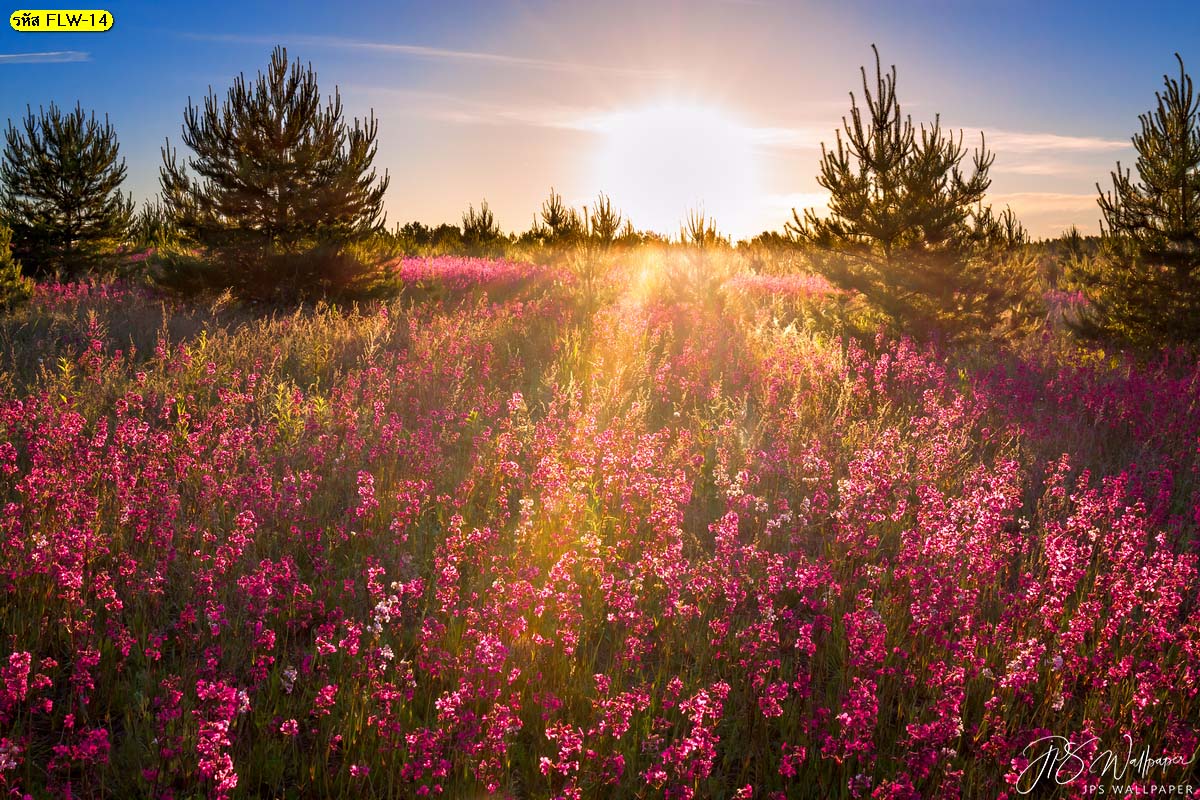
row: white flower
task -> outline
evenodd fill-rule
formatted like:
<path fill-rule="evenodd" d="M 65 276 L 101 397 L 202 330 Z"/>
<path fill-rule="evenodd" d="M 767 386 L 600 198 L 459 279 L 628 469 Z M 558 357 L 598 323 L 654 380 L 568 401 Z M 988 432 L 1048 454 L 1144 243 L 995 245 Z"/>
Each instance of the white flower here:
<path fill-rule="evenodd" d="M 6 745 L 0 746 L 0 772 L 16 769 L 19 765 L 18 757 L 22 751 L 16 743 L 10 742 Z"/>
<path fill-rule="evenodd" d="M 283 670 L 282 677 L 282 682 L 285 693 L 290 694 L 293 690 L 299 672 L 293 667 L 289 665 Z"/>

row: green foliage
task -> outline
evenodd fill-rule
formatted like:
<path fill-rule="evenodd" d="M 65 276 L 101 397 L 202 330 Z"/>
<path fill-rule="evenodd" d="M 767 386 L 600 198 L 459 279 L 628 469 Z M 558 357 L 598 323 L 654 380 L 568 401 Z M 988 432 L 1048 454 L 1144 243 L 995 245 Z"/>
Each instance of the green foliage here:
<path fill-rule="evenodd" d="M 1141 130 L 1131 138 L 1138 155 L 1136 164 L 1139 181 L 1134 181 L 1128 168 L 1122 171 L 1120 163 L 1112 174 L 1113 190 L 1100 192 L 1099 203 L 1105 219 L 1101 252 L 1096 259 L 1074 265 L 1073 278 L 1081 285 L 1089 301 L 1076 330 L 1088 337 L 1120 340 L 1144 347 L 1164 343 L 1200 343 L 1200 112 L 1200 100 L 1194 94 L 1192 81 L 1177 53 L 1180 71 L 1178 80 L 1164 75 L 1165 92 L 1156 93 L 1157 109 L 1140 116 Z"/>
<path fill-rule="evenodd" d="M 644 244 L 654 243 L 656 237 L 652 232 L 638 231 L 633 225 L 631 220 L 626 219 L 618 234 L 616 242 L 619 245 L 626 248 L 630 248 Z"/>
<path fill-rule="evenodd" d="M 493 257 L 499 255 L 503 250 L 504 235 L 495 219 L 486 199 L 481 202 L 478 211 L 472 204 L 462 216 L 462 243 L 467 254 L 479 257 Z"/>
<path fill-rule="evenodd" d="M 138 248 L 160 247 L 179 243 L 182 234 L 175 225 L 172 216 L 166 207 L 157 199 L 143 204 L 134 218 L 129 233 L 129 240 Z"/>
<path fill-rule="evenodd" d="M 74 111 L 64 113 L 53 102 L 47 110 L 28 111 L 19 129 L 10 120 L 5 135 L 4 159 L 0 166 L 0 216 L 11 230 L 14 252 L 34 275 L 60 275 L 71 277 L 110 266 L 112 251 L 124 240 L 131 221 L 133 201 L 119 190 L 127 172 L 123 159 L 118 163 L 119 147 L 115 131 L 106 117 L 102 124 L 77 105 Z"/>
<path fill-rule="evenodd" d="M 586 205 L 579 209 L 567 205 L 560 194 L 552 187 L 530 229 L 521 235 L 516 242 L 533 250 L 530 257 L 542 262 L 549 262 L 565 257 L 576 267 L 582 260 L 595 262 L 597 255 L 607 257 L 612 248 L 628 249 L 655 240 L 654 235 L 636 230 L 630 220 L 617 210 L 608 196 L 600 192 L 590 209 Z"/>
<path fill-rule="evenodd" d="M 631 248 L 638 245 L 661 241 L 655 234 L 637 231 L 602 192 L 592 206 L 572 207 L 552 188 L 528 229 L 518 234 L 507 235 L 502 232 L 485 200 L 477 210 L 473 205 L 462 215 L 461 226 L 448 224 L 431 226 L 418 222 L 405 223 L 382 235 L 392 240 L 398 253 L 419 256 L 458 255 L 497 257 L 546 264 L 552 263 L 574 271 L 584 261 L 595 262 L 594 256 L 598 253 L 608 256 L 610 250 Z"/>
<path fill-rule="evenodd" d="M 747 240 L 742 240 L 737 243 L 737 252 L 744 257 L 749 270 L 754 273 L 783 275 L 810 271 L 807 251 L 791 237 L 778 231 L 764 231 Z"/>
<path fill-rule="evenodd" d="M 720 287 L 730 274 L 732 250 L 728 237 L 720 233 L 715 219 L 699 209 L 690 209 L 681 225 L 678 246 L 665 256 L 663 268 L 666 279 L 665 300 L 698 305 L 707 305 L 719 301 L 721 296 Z"/>
<path fill-rule="evenodd" d="M 680 229 L 680 242 L 689 247 L 703 250 L 710 249 L 728 248 L 730 244 L 728 237 L 721 235 L 717 229 L 715 219 L 706 215 L 703 210 L 695 209 L 690 209 Z"/>
<path fill-rule="evenodd" d="M 462 253 L 464 248 L 462 232 L 458 226 L 444 223 L 432 227 L 416 221 L 402 224 L 398 223 L 393 231 L 383 234 L 392 240 L 400 253 L 407 255 L 432 256 Z"/>
<path fill-rule="evenodd" d="M 251 84 L 239 74 L 222 105 L 211 91 L 200 108 L 189 103 L 185 113 L 183 141 L 195 154 L 182 165 L 167 142 L 160 172 L 164 202 L 175 225 L 214 261 L 204 280 L 255 297 L 308 296 L 357 289 L 364 267 L 342 253 L 347 246 L 381 229 L 383 197 L 389 182 L 388 174 L 378 177 L 372 165 L 376 154 L 377 121 L 372 117 L 345 122 L 338 90 L 323 106 L 314 69 L 289 63 L 283 47 L 274 50 L 269 67 Z"/>
<path fill-rule="evenodd" d="M 245 299 L 291 302 L 322 297 L 347 297 L 355 300 L 385 294 L 393 287 L 384 266 L 361 240 L 341 245 L 317 245 L 301 253 L 294 253 L 252 248 L 224 248 L 217 256 L 184 247 L 170 246 L 159 249 L 153 260 L 155 281 L 164 288 L 182 295 L 213 295 L 229 289 Z"/>
<path fill-rule="evenodd" d="M 540 214 L 541 225 L 535 220 L 533 231 L 543 244 L 553 247 L 560 247 L 573 245 L 586 235 L 586 223 L 577 210 L 565 204 L 561 195 L 552 187 L 548 198 L 543 203 Z"/>
<path fill-rule="evenodd" d="M 873 93 L 862 68 L 865 113 L 851 93 L 851 115 L 837 135 L 835 149 L 824 148 L 818 183 L 830 192 L 830 215 L 822 218 L 809 209 L 802 218 L 795 210 L 787 229 L 801 242 L 817 250 L 813 266 L 837 287 L 858 293 L 892 323 L 920 336 L 937 332 L 953 336 L 991 329 L 998 322 L 1015 322 L 1013 311 L 1020 303 L 1023 286 L 1008 285 L 1008 275 L 994 269 L 990 255 L 998 249 L 1019 247 L 1027 237 L 1009 210 L 997 218 L 981 202 L 990 184 L 988 172 L 994 158 L 983 141 L 973 154 L 969 168 L 963 168 L 967 153 L 960 136 L 944 134 L 937 116 L 931 124 L 914 127 L 910 117 L 902 116 L 895 90 L 896 73 L 883 74 L 876 49 L 876 83 Z"/>
<path fill-rule="evenodd" d="M 21 265 L 12 255 L 11 238 L 11 230 L 0 221 L 0 311 L 14 308 L 31 299 L 33 291 L 33 281 L 22 274 Z"/>
<path fill-rule="evenodd" d="M 1078 278 L 1090 268 L 1089 262 L 1097 257 L 1101 250 L 1102 240 L 1099 235 L 1084 235 L 1073 225 L 1056 238 L 1036 242 L 1032 247 L 1040 253 L 1045 287 L 1051 290 L 1076 291 L 1080 288 Z"/>
<path fill-rule="evenodd" d="M 972 235 L 975 241 L 976 248 L 984 252 L 1001 254 L 1014 252 L 1031 244 L 1028 233 L 1011 208 L 1006 206 L 1004 211 L 997 215 L 990 206 L 981 205 L 972 218 Z"/>
<path fill-rule="evenodd" d="M 554 237 L 559 247 L 571 247 L 569 265 L 576 278 L 579 292 L 587 307 L 594 307 L 601 302 L 606 289 L 610 288 L 609 274 L 612 266 L 612 251 L 620 239 L 628 234 L 628 223 L 606 195 L 600 193 L 590 210 L 585 206 L 581 215 L 571 208 L 564 224 L 556 228 L 547 222 L 549 230 L 560 232 Z M 552 203 L 557 196 L 552 190 L 551 199 L 546 203 Z M 547 207 L 543 205 L 544 216 Z"/>
<path fill-rule="evenodd" d="M 1057 245 L 1057 254 L 1066 261 L 1078 261 L 1083 259 L 1087 253 L 1087 245 L 1085 239 L 1076 226 L 1072 226 L 1060 236 Z"/>
<path fill-rule="evenodd" d="M 622 214 L 614 208 L 609 197 L 602 192 L 597 198 L 588 215 L 588 238 L 601 248 L 608 249 L 614 245 L 621 233 L 624 220 Z"/>

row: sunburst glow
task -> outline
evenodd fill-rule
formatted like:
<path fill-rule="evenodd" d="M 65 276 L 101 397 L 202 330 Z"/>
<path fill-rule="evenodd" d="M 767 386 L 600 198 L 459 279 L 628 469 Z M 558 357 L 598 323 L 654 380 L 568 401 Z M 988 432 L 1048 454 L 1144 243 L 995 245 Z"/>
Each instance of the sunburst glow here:
<path fill-rule="evenodd" d="M 675 102 L 669 102 L 606 114 L 587 125 L 602 136 L 594 157 L 592 182 L 614 200 L 640 227 L 674 235 L 689 208 L 701 208 L 716 220 L 722 231 L 740 233 L 760 222 L 755 217 L 762 192 L 753 130 L 739 121 L 733 114 L 717 107 Z"/>

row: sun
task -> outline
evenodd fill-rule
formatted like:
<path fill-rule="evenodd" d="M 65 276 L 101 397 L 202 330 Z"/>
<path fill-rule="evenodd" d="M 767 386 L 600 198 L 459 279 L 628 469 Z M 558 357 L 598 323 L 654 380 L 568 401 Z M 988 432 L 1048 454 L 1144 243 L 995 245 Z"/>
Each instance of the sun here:
<path fill-rule="evenodd" d="M 593 120 L 589 127 L 601 136 L 594 157 L 592 183 L 626 213 L 636 228 L 676 235 L 689 209 L 701 209 L 715 220 L 721 232 L 739 235 L 754 230 L 762 197 L 758 156 L 753 129 L 741 123 L 734 114 L 718 107 L 671 101 L 609 113 Z"/>

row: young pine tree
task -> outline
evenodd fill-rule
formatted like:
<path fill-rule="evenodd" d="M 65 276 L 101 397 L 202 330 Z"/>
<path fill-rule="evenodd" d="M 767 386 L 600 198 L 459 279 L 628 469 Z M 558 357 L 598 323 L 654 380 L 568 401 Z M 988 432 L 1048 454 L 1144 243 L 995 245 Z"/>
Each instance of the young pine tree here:
<path fill-rule="evenodd" d="M 129 232 L 129 237 L 134 246 L 141 248 L 159 247 L 174 244 L 180 235 L 174 228 L 171 216 L 159 200 L 144 202 L 134 217 Z"/>
<path fill-rule="evenodd" d="M 504 236 L 486 199 L 483 199 L 478 210 L 472 204 L 462 216 L 462 242 L 464 248 L 469 255 L 479 257 L 489 257 L 498 255 L 502 252 Z"/>
<path fill-rule="evenodd" d="M 902 116 L 896 93 L 896 68 L 884 75 L 875 49 L 877 78 L 874 90 L 868 85 L 866 70 L 862 70 L 865 110 L 851 92 L 851 112 L 837 136 L 835 149 L 824 148 L 818 183 L 830 192 L 829 215 L 823 218 L 809 209 L 802 218 L 795 210 L 788 229 L 799 241 L 815 248 L 814 266 L 837 287 L 855 292 L 899 328 L 924 335 L 937 331 L 950 335 L 986 330 L 1011 317 L 1023 292 L 1009 271 L 996 271 L 989 252 L 996 234 L 1020 235 L 1011 216 L 996 218 L 981 202 L 991 182 L 987 174 L 994 158 L 983 143 L 974 153 L 969 168 L 963 168 L 966 155 L 961 136 L 944 135 L 937 116 L 929 126 L 914 127 L 910 117 Z"/>
<path fill-rule="evenodd" d="M 119 146 L 114 129 L 106 118 L 102 124 L 77 105 L 74 111 L 63 113 L 56 104 L 35 114 L 29 109 L 20 129 L 10 121 L 5 134 L 4 158 L 0 166 L 0 218 L 11 229 L 14 253 L 33 275 L 72 277 L 110 265 L 112 251 L 123 242 L 132 218 L 132 200 L 119 190 L 127 171 L 123 160 L 118 161 Z"/>
<path fill-rule="evenodd" d="M 386 173 L 380 179 L 372 166 L 376 153 L 377 121 L 372 117 L 345 122 L 338 91 L 323 105 L 314 69 L 288 62 L 285 48 L 275 48 L 267 70 L 250 83 L 243 74 L 236 78 L 223 103 L 211 91 L 200 108 L 189 103 L 184 116 L 183 141 L 194 154 L 182 165 L 167 142 L 160 174 L 165 205 L 179 230 L 205 250 L 210 259 L 200 282 L 233 288 L 254 296 L 308 295 L 346 288 L 358 278 L 358 267 L 344 256 L 345 247 L 383 229 L 382 203 L 389 179 Z"/>
<path fill-rule="evenodd" d="M 11 230 L 0 221 L 0 311 L 9 310 L 29 300 L 33 293 L 33 282 L 22 274 L 21 265 L 12 255 Z"/>
<path fill-rule="evenodd" d="M 559 241 L 560 246 L 570 246 L 569 265 L 577 282 L 577 289 L 587 305 L 593 308 L 600 302 L 604 293 L 609 287 L 611 268 L 611 253 L 617 242 L 625 221 L 623 215 L 613 204 L 607 195 L 600 193 L 590 208 L 583 206 L 582 213 L 570 210 L 565 228 L 570 234 Z M 552 190 L 551 200 L 557 197 Z"/>
<path fill-rule="evenodd" d="M 543 202 L 540 212 L 541 224 L 538 226 L 542 237 L 546 244 L 555 247 L 561 247 L 573 244 L 585 236 L 586 224 L 576 209 L 567 205 L 559 193 L 551 186 L 549 197 Z"/>
<path fill-rule="evenodd" d="M 1194 94 L 1192 81 L 1185 71 L 1179 54 L 1179 79 L 1164 75 L 1165 92 L 1156 93 L 1157 109 L 1140 116 L 1141 130 L 1131 138 L 1137 154 L 1138 182 L 1118 163 L 1111 192 L 1100 191 L 1099 202 L 1104 218 L 1099 256 L 1076 264 L 1073 276 L 1089 300 L 1077 329 L 1087 337 L 1116 340 L 1147 347 L 1161 344 L 1200 343 L 1200 100 Z"/>
<path fill-rule="evenodd" d="M 702 251 L 721 248 L 728 248 L 730 245 L 728 237 L 721 234 L 717 227 L 715 218 L 709 216 L 701 209 L 692 208 L 688 210 L 685 218 L 680 228 L 680 243 L 696 250 Z"/>

